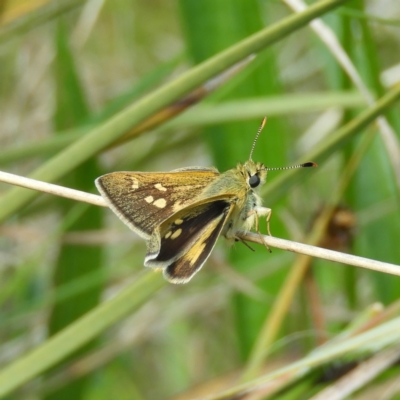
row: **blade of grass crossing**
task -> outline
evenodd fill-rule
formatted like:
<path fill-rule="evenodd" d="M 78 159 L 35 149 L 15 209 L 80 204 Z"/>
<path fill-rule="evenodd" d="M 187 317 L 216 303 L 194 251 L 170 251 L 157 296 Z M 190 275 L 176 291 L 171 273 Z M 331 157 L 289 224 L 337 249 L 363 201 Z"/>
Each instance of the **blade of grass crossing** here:
<path fill-rule="evenodd" d="M 207 0 L 199 2 L 195 0 L 182 0 L 180 4 L 186 42 L 193 60 L 198 63 L 231 45 L 233 43 L 261 29 L 263 25 L 261 9 L 257 1 L 225 0 Z M 252 142 L 261 119 L 247 122 L 234 122 L 220 126 L 204 128 L 204 137 L 210 148 L 217 167 L 222 171 L 235 167 L 238 161 L 245 162 L 248 158 Z M 281 93 L 274 50 L 267 50 L 258 55 L 259 67 L 238 83 L 222 100 L 228 100 L 277 94 Z M 243 358 L 246 358 L 266 313 L 266 306 L 239 293 L 233 298 L 240 346 L 239 350 Z M 286 143 L 283 134 L 283 124 L 278 119 L 270 118 L 264 131 L 260 136 L 253 156 L 254 160 L 265 162 L 268 165 L 286 165 Z M 238 245 L 230 252 L 231 262 L 239 272 L 261 262 L 265 257 L 263 251 L 253 253 L 243 246 Z M 261 286 L 267 293 L 275 295 L 284 277 L 284 273 L 277 273 L 262 282 Z M 273 233 L 278 236 L 283 234 L 283 228 L 274 220 Z M 268 179 L 274 179 L 272 174 Z"/>
<path fill-rule="evenodd" d="M 394 263 L 400 263 L 400 249 L 397 243 L 397 239 L 400 235 L 400 200 L 398 196 L 399 191 L 395 183 L 386 149 L 381 136 L 378 134 L 369 149 L 361 164 L 348 197 L 352 208 L 356 210 L 363 210 L 394 196 L 398 198 L 398 208 L 366 225 L 361 227 L 355 241 L 356 251 L 370 258 L 383 260 Z M 350 35 L 349 40 L 351 44 L 349 51 L 353 52 L 352 56 L 367 85 L 378 95 L 382 95 L 385 91 L 380 81 L 381 67 L 380 52 L 367 20 L 362 20 L 353 19 L 351 23 L 352 30 L 359 33 L 355 35 Z M 400 292 L 400 280 L 392 278 L 386 275 L 369 272 L 378 296 L 380 300 L 387 304 L 397 299 Z M 400 123 L 397 112 L 393 109 L 386 114 L 395 132 L 400 132 Z M 357 0 L 350 3 L 349 7 L 359 12 L 364 12 L 364 0 Z"/>
<path fill-rule="evenodd" d="M 76 65 L 74 55 L 68 45 L 69 35 L 68 28 L 64 20 L 60 19 L 57 24 L 55 37 L 56 55 L 54 67 L 56 91 L 56 106 L 54 118 L 54 125 L 58 131 L 79 125 L 89 114 L 89 108 Z M 99 246 L 84 246 L 61 243 L 60 249 L 54 272 L 54 285 L 58 288 L 68 285 L 85 276 L 96 272 L 101 273 L 102 252 Z M 57 302 L 51 312 L 48 324 L 48 333 L 52 336 L 95 307 L 99 302 L 103 286 L 100 283 L 75 295 L 66 302 Z M 91 191 L 93 185 L 91 177 L 101 175 L 95 159 L 90 159 L 70 173 L 65 184 L 83 191 Z M 88 377 L 82 377 L 45 396 L 45 400 L 81 399 L 89 382 Z M 88 207 L 78 220 L 68 227 L 68 231 L 82 231 L 99 229 L 102 224 L 102 210 L 95 207 Z M 70 356 L 69 360 L 78 357 L 95 347 L 95 342 L 91 342 Z M 71 201 L 60 201 L 62 215 L 66 214 L 71 206 Z"/>

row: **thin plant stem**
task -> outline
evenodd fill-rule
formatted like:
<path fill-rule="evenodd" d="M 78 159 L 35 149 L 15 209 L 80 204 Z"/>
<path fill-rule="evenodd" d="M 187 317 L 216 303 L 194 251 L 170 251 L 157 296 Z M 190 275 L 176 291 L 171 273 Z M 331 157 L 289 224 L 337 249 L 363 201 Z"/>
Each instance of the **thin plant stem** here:
<path fill-rule="evenodd" d="M 400 276 L 400 266 L 334 251 L 300 243 L 274 237 L 267 235 L 259 235 L 258 233 L 246 232 L 239 232 L 238 236 L 244 240 L 281 249 L 341 263 L 395 275 Z M 24 178 L 16 175 L 0 172 L 0 180 L 41 191 L 45 188 L 45 192 L 99 206 L 105 207 L 107 206 L 101 196 L 78 191 L 53 184 L 49 184 L 28 178 Z M 22 182 L 27 182 L 29 186 L 25 186 Z"/>

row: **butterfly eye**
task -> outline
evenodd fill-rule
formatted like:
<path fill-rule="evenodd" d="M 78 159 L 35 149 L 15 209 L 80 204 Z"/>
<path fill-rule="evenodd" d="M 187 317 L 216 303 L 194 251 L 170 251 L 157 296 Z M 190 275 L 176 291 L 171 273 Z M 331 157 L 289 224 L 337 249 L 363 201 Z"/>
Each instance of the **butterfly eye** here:
<path fill-rule="evenodd" d="M 254 175 L 252 175 L 249 179 L 248 184 L 249 182 L 250 187 L 254 188 L 258 186 L 260 183 L 260 179 L 258 175 L 256 174 Z"/>

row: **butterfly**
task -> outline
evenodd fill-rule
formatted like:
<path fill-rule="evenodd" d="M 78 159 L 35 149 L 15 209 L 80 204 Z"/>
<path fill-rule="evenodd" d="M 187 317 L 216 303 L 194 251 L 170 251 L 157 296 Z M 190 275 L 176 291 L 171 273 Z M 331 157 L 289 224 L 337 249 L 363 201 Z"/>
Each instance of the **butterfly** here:
<path fill-rule="evenodd" d="M 248 161 L 221 174 L 216 168 L 190 167 L 173 170 L 169 172 L 113 172 L 97 178 L 95 182 L 100 193 L 112 211 L 132 230 L 147 241 L 147 251 L 144 261 L 144 266 L 162 269 L 165 278 L 172 283 L 187 283 L 203 266 L 221 235 L 231 241 L 241 240 L 237 235 L 239 231 L 248 231 L 254 228 L 259 234 L 259 217 L 265 217 L 267 221 L 267 230 L 270 235 L 269 222 L 272 210 L 262 206 L 262 200 L 259 194 L 260 189 L 265 182 L 269 170 L 317 166 L 313 161 L 291 167 L 281 168 L 268 168 L 264 164 L 251 160 L 256 142 L 266 122 L 264 117 L 253 143 Z"/>

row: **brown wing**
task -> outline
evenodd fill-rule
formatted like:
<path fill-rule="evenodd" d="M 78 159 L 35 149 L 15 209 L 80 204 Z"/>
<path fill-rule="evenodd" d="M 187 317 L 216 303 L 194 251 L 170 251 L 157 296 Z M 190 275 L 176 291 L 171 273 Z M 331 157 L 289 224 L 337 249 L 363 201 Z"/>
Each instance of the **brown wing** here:
<path fill-rule="evenodd" d="M 96 179 L 95 183 L 99 191 L 110 207 L 122 221 L 143 238 L 148 239 L 156 227 L 175 213 L 195 202 L 196 198 L 205 187 L 220 174 L 214 169 L 186 169 L 166 173 L 160 172 L 149 173 L 141 172 L 116 172 L 104 175 Z"/>
<path fill-rule="evenodd" d="M 199 271 L 209 256 L 219 236 L 234 205 L 229 198 L 226 198 L 196 205 L 184 210 L 173 216 L 171 220 L 165 221 L 162 225 L 160 231 L 160 245 L 151 248 L 151 244 L 145 259 L 145 266 L 163 268 L 166 279 L 174 283 L 184 283 L 190 280 L 195 273 Z M 155 231 L 152 237 L 158 235 Z M 149 244 L 153 241 L 150 239 Z"/>

